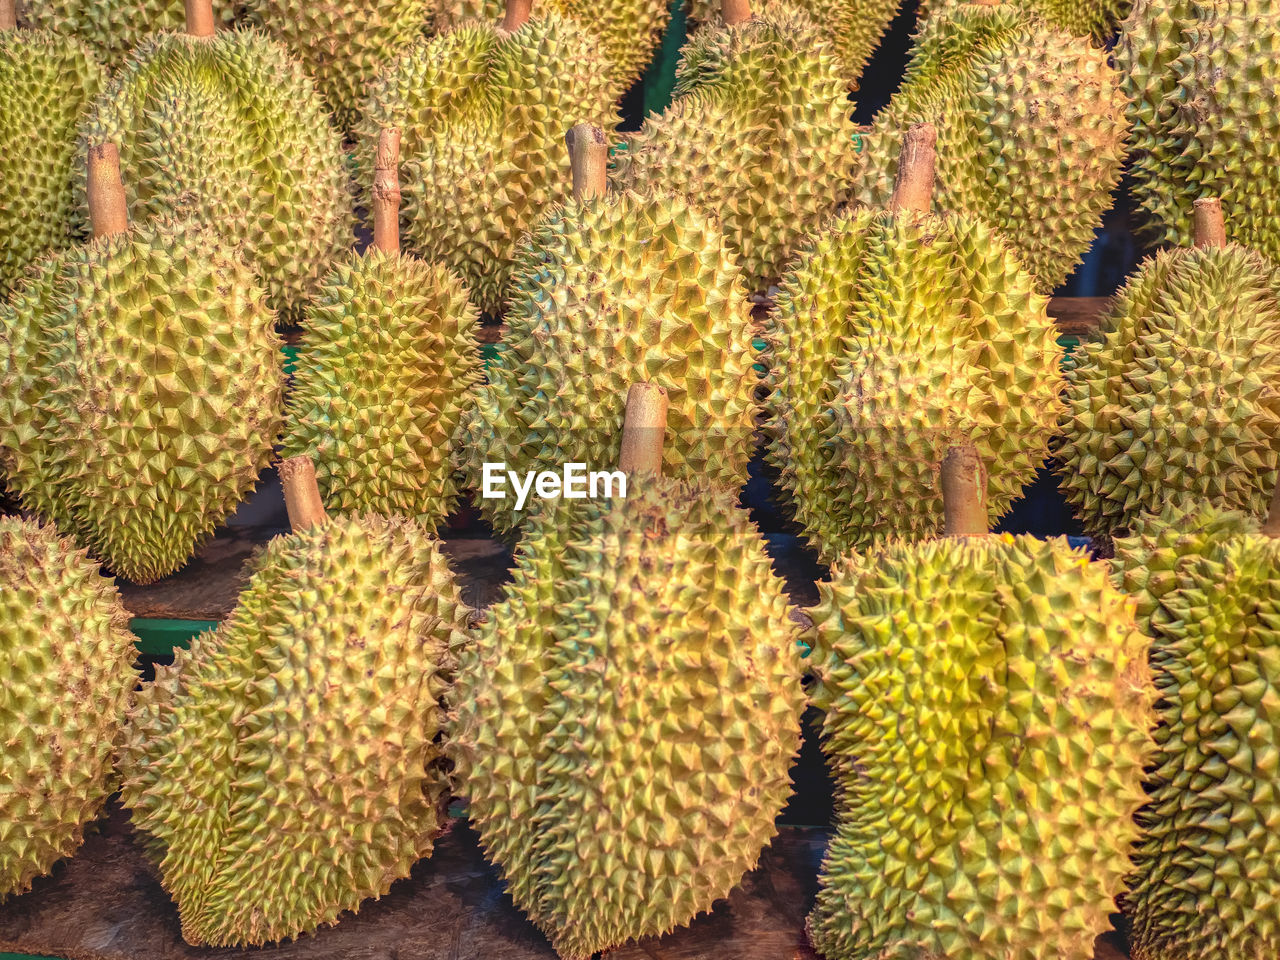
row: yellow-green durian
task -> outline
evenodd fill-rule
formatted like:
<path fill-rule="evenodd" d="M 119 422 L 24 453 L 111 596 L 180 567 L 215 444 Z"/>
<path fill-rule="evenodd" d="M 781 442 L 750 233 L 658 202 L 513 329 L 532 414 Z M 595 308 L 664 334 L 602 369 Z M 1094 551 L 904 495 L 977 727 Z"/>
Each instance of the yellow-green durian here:
<path fill-rule="evenodd" d="M 477 317 L 464 285 L 444 267 L 404 255 L 371 249 L 355 260 L 338 265 L 325 281 L 319 297 L 309 309 L 287 406 L 282 456 L 307 455 L 313 460 L 325 506 L 334 513 L 366 512 L 412 516 L 429 526 L 446 517 L 458 498 L 455 449 L 462 420 L 472 408 L 481 372 L 475 333 Z"/>
<path fill-rule="evenodd" d="M 1114 36 L 1120 22 L 1128 13 L 1134 0 L 998 0 L 1044 19 L 1052 26 L 1075 37 L 1087 37 L 1103 44 Z M 974 0 L 922 0 L 920 11 L 920 19 L 956 9 Z"/>
<path fill-rule="evenodd" d="M 730 493 L 669 481 L 635 479 L 625 500 L 589 504 L 523 544 L 513 581 L 460 666 L 449 749 L 460 791 L 468 796 L 471 819 L 515 902 L 545 932 L 565 960 L 583 960 L 626 940 L 663 933 L 712 908 L 756 864 L 790 791 L 788 771 L 798 746 L 803 696 L 785 596 L 756 531 Z"/>
<path fill-rule="evenodd" d="M 113 582 L 101 576 L 98 564 L 50 527 L 14 517 L 0 519 L 0 743 L 4 743 L 4 761 L 0 768 L 0 899 L 27 891 L 32 881 L 79 847 L 84 825 L 95 818 L 112 787 L 114 753 L 136 682 L 134 638 L 127 628 L 129 620 Z"/>
<path fill-rule="evenodd" d="M 1106 930 L 1127 873 L 1145 762 L 1150 754 L 1150 680 L 1145 639 L 1135 625 L 1132 602 L 1109 583 L 1107 569 L 1061 539 L 1005 536 L 890 544 L 836 566 L 831 583 L 820 583 L 821 603 L 808 613 L 817 628 L 809 663 L 818 679 L 812 697 L 824 712 L 824 741 L 837 787 L 837 828 L 822 867 L 818 897 L 808 925 L 811 942 L 827 960 L 904 960 L 981 957 L 985 960 L 1092 960 L 1095 937 Z"/>
<path fill-rule="evenodd" d="M 702 205 L 722 219 L 729 244 L 753 290 L 765 288 L 778 277 L 806 237 L 850 197 L 859 160 L 847 89 L 829 44 L 805 14 L 783 8 L 769 8 L 763 15 L 732 26 L 711 28 L 696 32 L 683 51 L 673 103 L 660 115 L 652 115 L 616 155 L 614 181 L 619 187 L 669 190 Z"/>
<path fill-rule="evenodd" d="M 102 62 L 114 68 L 138 45 L 156 33 L 164 31 L 182 31 L 186 25 L 184 0 L 16 0 L 19 26 L 47 29 L 61 35 L 73 36 L 84 42 Z M 223 28 L 230 28 L 240 16 L 240 4 L 235 0 L 214 0 L 213 9 L 216 21 Z"/>
<path fill-rule="evenodd" d="M 106 73 L 80 41 L 46 31 L 0 31 L 0 185 L 0 300 L 8 293 L 32 262 L 49 251 L 65 248 L 80 238 L 73 185 L 76 129 L 84 113 L 105 82 Z"/>
<path fill-rule="evenodd" d="M 231 618 L 199 638 L 139 694 L 121 763 L 125 781 L 122 797 L 178 908 L 184 939 L 197 946 L 257 945 L 296 937 L 336 921 L 370 897 L 378 897 L 430 851 L 442 825 L 447 788 L 436 741 L 444 718 L 443 699 L 468 615 L 439 544 L 414 522 L 361 514 L 274 539 L 253 562 L 249 581 Z"/>

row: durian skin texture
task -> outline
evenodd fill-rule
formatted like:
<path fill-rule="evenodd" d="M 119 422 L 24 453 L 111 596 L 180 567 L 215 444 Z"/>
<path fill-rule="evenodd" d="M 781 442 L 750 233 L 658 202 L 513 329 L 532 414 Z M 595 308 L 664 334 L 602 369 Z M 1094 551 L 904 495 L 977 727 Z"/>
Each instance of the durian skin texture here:
<path fill-rule="evenodd" d="M 1109 584 L 1107 569 L 1061 539 L 1005 536 L 889 545 L 836 567 L 831 583 L 820 583 L 821 604 L 808 612 L 817 627 L 810 663 L 818 681 L 811 696 L 824 712 L 825 745 L 837 786 L 837 831 L 824 861 L 816 907 L 808 919 L 811 942 L 827 960 L 915 960 L 922 957 L 981 957 L 987 960 L 1092 960 L 1094 937 L 1106 930 L 1127 871 L 1145 761 L 1150 753 L 1150 680 L 1145 639 L 1135 627 L 1131 601 Z"/>
<path fill-rule="evenodd" d="M 745 291 L 717 221 L 681 200 L 626 193 L 552 209 L 523 245 L 515 266 L 515 285 L 506 316 L 508 331 L 499 354 L 490 362 L 469 432 L 467 468 L 469 486 L 482 487 L 484 462 L 506 462 L 508 471 L 559 470 L 566 463 L 583 463 L 589 471 L 612 470 L 619 457 L 626 398 L 632 382 L 650 382 L 666 388 L 668 405 L 663 468 L 672 476 L 737 486 L 744 480 L 753 445 L 756 412 L 751 323 Z M 499 532 L 511 531 L 523 522 L 508 483 L 506 499 L 481 499 L 479 504 Z"/>
<path fill-rule="evenodd" d="M 1280 458 L 1280 272 L 1261 255 L 1233 243 L 1222 249 L 1172 249 L 1146 260 L 1121 290 L 1101 327 L 1101 339 L 1078 347 L 1069 366 L 1064 438 L 1058 448 L 1063 492 L 1091 536 L 1123 536 L 1142 512 L 1158 512 L 1168 500 L 1186 497 L 1257 515 L 1265 514 Z"/>
<path fill-rule="evenodd" d="M 372 248 L 363 255 L 334 269 L 308 313 L 287 408 L 281 458 L 306 455 L 313 460 L 326 509 L 336 513 L 365 512 L 414 516 L 429 527 L 449 514 L 459 495 L 455 472 L 462 420 L 472 410 L 482 373 L 476 336 L 477 311 L 469 303 L 466 287 L 444 267 Z"/>
<path fill-rule="evenodd" d="M 282 359 L 274 319 L 254 274 L 220 235 L 191 221 L 167 219 L 145 223 L 49 258 L 0 312 L 0 447 L 8 482 L 25 507 L 77 537 L 116 574 L 143 584 L 177 570 L 255 486 L 281 428 Z"/>
<path fill-rule="evenodd" d="M 362 515 L 274 539 L 252 563 L 250 579 L 234 613 L 215 630 L 202 635 L 140 694 L 123 755 L 123 799 L 178 908 L 185 940 L 194 945 L 225 946 L 257 945 L 295 937 L 331 923 L 369 897 L 379 897 L 419 859 L 429 854 L 442 824 L 446 786 L 435 741 L 443 720 L 442 700 L 469 617 L 439 545 L 413 522 Z"/>
<path fill-rule="evenodd" d="M 1218 0 L 1214 2 L 1137 0 L 1116 44 L 1115 61 L 1124 79 L 1124 91 L 1131 99 L 1129 119 L 1133 129 L 1132 194 L 1147 215 L 1148 239 L 1157 243 L 1189 245 L 1193 237 L 1193 201 L 1204 196 L 1221 200 L 1228 239 L 1250 246 L 1274 260 L 1280 257 L 1280 173 L 1274 151 L 1280 107 L 1280 9 L 1271 0 Z"/>
<path fill-rule="evenodd" d="M 546 933 L 562 958 L 578 960 L 633 938 L 663 933 L 711 908 L 755 865 L 790 791 L 788 769 L 797 748 L 803 696 L 782 583 L 773 575 L 759 535 L 729 493 L 652 480 L 629 487 L 627 500 L 587 504 L 572 524 L 561 514 L 524 543 L 506 598 L 494 607 L 460 670 L 449 751 L 486 853 L 497 865 L 515 902 Z"/>
<path fill-rule="evenodd" d="M 469 22 L 436 37 L 415 43 L 372 85 L 357 138 L 357 183 L 372 185 L 374 151 L 380 127 L 401 129 L 402 244 L 425 259 L 447 265 L 464 280 L 478 309 L 497 315 L 507 295 L 518 244 L 548 207 L 572 195 L 565 133 L 577 123 L 594 123 L 610 138 L 618 121 L 612 104 L 621 90 L 611 77 L 597 38 L 579 23 L 536 11 L 533 18 L 509 36 L 495 24 Z"/>
<path fill-rule="evenodd" d="M 879 208 L 887 204 L 894 188 L 902 132 L 916 122 L 929 121 L 938 128 L 934 209 L 985 219 L 1007 239 L 1044 293 L 1050 293 L 1070 275 L 1090 246 L 1122 173 L 1128 132 L 1120 76 L 1108 63 L 1105 50 L 1042 22 L 1013 5 L 965 5 L 930 18 L 920 30 L 901 87 L 875 118 L 865 139 L 867 160 L 860 170 L 855 196 L 860 203 Z"/>
<path fill-rule="evenodd" d="M 48 251 L 64 248 L 79 238 L 73 188 L 76 128 L 85 111 L 106 81 L 106 73 L 83 45 L 74 39 L 43 31 L 6 31 L 0 34 L 0 183 L 6 184 L 0 196 L 0 299 L 4 298 L 32 262 Z"/>
<path fill-rule="evenodd" d="M 1012 0 L 1014 5 L 1032 15 L 1037 15 L 1047 21 L 1051 26 L 1077 38 L 1088 37 L 1097 42 L 1105 44 L 1115 33 L 1120 22 L 1130 11 L 1132 0 Z M 940 15 L 963 6 L 969 0 L 923 0 L 920 16 L 922 22 L 927 16 Z"/>
<path fill-rule="evenodd" d="M 354 226 L 348 167 L 340 135 L 331 127 L 323 101 L 300 63 L 289 56 L 284 46 L 252 30 L 238 30 L 203 40 L 169 33 L 142 44 L 116 72 L 81 127 L 79 165 L 83 170 L 89 144 L 108 141 L 117 145 L 131 222 L 172 213 L 208 219 L 231 242 L 240 243 L 244 257 L 261 276 L 273 308 L 295 320 L 335 258 L 346 254 Z"/>
<path fill-rule="evenodd" d="M 4 743 L 4 762 L 0 770 L 0 899 L 27 891 L 33 879 L 48 872 L 58 860 L 74 853 L 81 843 L 83 826 L 95 817 L 110 791 L 115 744 L 123 726 L 136 680 L 134 638 L 128 629 L 128 618 L 113 583 L 100 575 L 98 565 L 52 528 L 14 517 L 0 517 L 0 743 Z"/>
<path fill-rule="evenodd" d="M 940 533 L 942 510 L 938 466 L 950 445 L 973 443 L 987 466 L 991 515 L 1004 515 L 1045 459 L 1061 413 L 1061 352 L 1045 303 L 1012 252 L 986 224 L 953 217 L 899 217 L 857 210 L 834 219 L 784 280 L 768 325 L 768 459 L 781 470 L 780 483 L 795 499 L 797 520 L 828 563 L 853 550 L 898 537 L 917 539 Z"/>
<path fill-rule="evenodd" d="M 1137 817 L 1143 833 L 1135 849 L 1135 870 L 1123 904 L 1132 921 L 1131 943 L 1133 960 L 1251 960 L 1280 954 L 1280 803 L 1280 635 L 1280 541 L 1257 534 L 1257 523 L 1241 514 L 1212 508 L 1175 506 L 1136 525 L 1133 537 L 1117 540 L 1115 566 L 1147 616 L 1152 642 L 1151 660 L 1159 693 L 1157 751 L 1149 782 L 1150 802 Z"/>
<path fill-rule="evenodd" d="M 184 0 L 17 0 L 18 26 L 30 29 L 45 29 L 61 35 L 74 36 L 86 44 L 100 61 L 113 69 L 139 44 L 159 31 L 184 31 L 186 24 Z M 213 10 L 218 29 L 229 29 L 239 17 L 240 5 L 232 0 L 213 0 Z"/>
<path fill-rule="evenodd" d="M 616 187 L 670 190 L 715 212 L 723 220 L 726 237 L 751 289 L 764 289 L 779 276 L 808 233 L 818 228 L 852 193 L 856 167 L 861 163 L 847 90 L 832 51 L 812 22 L 801 12 L 777 8 L 762 17 L 728 28 L 722 26 L 698 31 L 684 48 L 672 104 L 661 114 L 652 114 L 616 155 L 613 181 Z"/>

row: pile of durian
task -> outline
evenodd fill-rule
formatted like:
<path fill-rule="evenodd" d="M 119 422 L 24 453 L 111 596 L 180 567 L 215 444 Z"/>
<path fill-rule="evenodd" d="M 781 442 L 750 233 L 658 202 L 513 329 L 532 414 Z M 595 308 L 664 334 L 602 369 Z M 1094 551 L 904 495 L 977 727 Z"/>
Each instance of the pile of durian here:
<path fill-rule="evenodd" d="M 880 0 L 692 3 L 671 105 L 621 134 L 619 101 L 654 58 L 674 8 L 667 2 L 348 0 L 0 0 L 0 479 L 16 506 L 0 525 L 0 899 L 22 895 L 67 856 L 117 793 L 193 946 L 259 946 L 310 935 L 361 909 L 430 856 L 459 799 L 514 902 L 565 960 L 584 960 L 711 912 L 760 861 L 789 797 L 805 708 L 817 709 L 838 810 L 806 936 L 826 960 L 1086 960 L 1118 911 L 1135 960 L 1253 960 L 1280 955 L 1280 261 L 1280 10 L 1257 0 L 928 0 L 901 85 L 867 128 L 852 122 L 860 76 L 900 5 Z M 143 585 L 179 572 L 275 469 L 291 525 L 251 560 L 234 613 L 143 683 L 116 578 Z M 625 478 L 623 497 L 476 500 L 483 522 L 516 547 L 511 579 L 487 611 L 468 606 L 439 533 L 496 462 L 521 475 L 581 463 Z M 1083 260 L 1126 169 L 1154 251 L 1122 286 L 1092 340 L 1064 349 L 1048 298 Z M 829 569 L 814 607 L 795 607 L 739 495 L 754 457 L 767 463 L 803 537 Z M 1048 464 L 1092 544 L 990 532 Z M 499 350 L 482 360 L 482 326 L 501 329 Z M 286 372 L 282 333 L 297 341 L 297 365 Z"/>

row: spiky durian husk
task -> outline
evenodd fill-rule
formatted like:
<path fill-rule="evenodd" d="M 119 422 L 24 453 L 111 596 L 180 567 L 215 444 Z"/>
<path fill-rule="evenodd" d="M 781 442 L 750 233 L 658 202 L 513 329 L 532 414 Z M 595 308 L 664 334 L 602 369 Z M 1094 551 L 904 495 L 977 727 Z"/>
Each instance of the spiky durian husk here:
<path fill-rule="evenodd" d="M 468 300 L 466 287 L 443 266 L 427 264 L 415 258 L 371 249 L 353 262 L 341 264 L 326 279 L 319 298 L 308 312 L 293 386 L 288 399 L 282 457 L 308 455 L 313 461 L 326 508 L 333 512 L 365 512 L 414 516 L 429 526 L 446 516 L 458 498 L 454 452 L 464 415 L 472 408 L 481 370 L 475 334 L 477 313 Z"/>
<path fill-rule="evenodd" d="M 1030 14 L 1041 16 L 1052 26 L 1075 37 L 1088 37 L 1103 44 L 1114 36 L 1120 22 L 1129 12 L 1133 0 L 1012 0 L 1014 5 Z M 943 15 L 965 5 L 972 0 L 922 0 L 919 16 L 922 23 L 930 16 Z M 1008 4 L 1011 0 L 1000 0 Z"/>
<path fill-rule="evenodd" d="M 827 560 L 891 537 L 927 537 L 940 531 L 942 512 L 938 467 L 949 445 L 973 443 L 989 471 L 989 504 L 994 516 L 1004 514 L 1047 457 L 1061 409 L 1061 349 L 1043 297 L 1034 292 L 1033 281 L 987 224 L 953 217 L 892 217 L 860 210 L 835 219 L 785 279 L 769 323 L 769 458 L 781 471 L 781 483 L 795 498 L 797 518 Z"/>
<path fill-rule="evenodd" d="M 1127 131 L 1118 73 L 1108 65 L 1106 51 L 1049 26 L 1016 7 L 968 4 L 928 20 L 918 37 L 902 86 L 873 122 L 867 141 L 867 160 L 860 172 L 856 195 L 861 203 L 883 207 L 893 194 L 902 132 L 915 122 L 928 120 L 937 126 L 936 208 L 986 220 L 1004 236 L 1046 293 L 1061 285 L 1089 248 L 1123 169 Z"/>
<path fill-rule="evenodd" d="M 155 33 L 162 31 L 183 31 L 186 25 L 184 0 L 18 0 L 18 22 L 21 27 L 47 29 L 61 35 L 72 35 L 84 42 L 103 63 L 113 67 L 125 58 L 133 48 Z M 240 4 L 231 0 L 215 0 L 213 6 L 217 25 L 223 29 L 231 27 L 240 15 Z"/>
<path fill-rule="evenodd" d="M 6 186 L 0 193 L 0 299 L 4 298 L 33 261 L 48 251 L 64 248 L 79 238 L 73 189 L 76 128 L 88 106 L 106 81 L 106 73 L 81 42 L 45 31 L 0 31 L 0 182 Z"/>
<path fill-rule="evenodd" d="M 1158 512 L 1166 501 L 1184 497 L 1262 516 L 1276 482 L 1280 448 L 1280 272 L 1261 255 L 1234 244 L 1220 250 L 1180 249 L 1164 251 L 1145 262 L 1120 292 L 1111 313 L 1102 321 L 1102 340 L 1081 345 L 1069 364 L 1065 436 L 1058 449 L 1064 492 L 1091 535 L 1122 536 L 1139 513 Z"/>
<path fill-rule="evenodd" d="M 627 193 L 556 208 L 535 229 L 517 257 L 514 288 L 507 312 L 508 333 L 500 351 L 487 367 L 488 384 L 480 392 L 468 447 L 467 473 L 473 487 L 481 487 L 483 462 L 505 462 L 509 471 L 560 470 L 562 464 L 576 462 L 591 470 L 611 470 L 618 460 L 625 402 L 630 384 L 647 380 L 666 388 L 669 402 L 663 463 L 671 475 L 736 486 L 743 482 L 752 450 L 755 418 L 752 330 L 745 292 L 717 221 L 681 200 Z M 522 521 L 508 490 L 508 500 L 481 499 L 482 508 L 501 532 L 513 529 Z"/>
<path fill-rule="evenodd" d="M 634 486 L 625 500 L 581 511 L 583 516 L 526 543 L 506 599 L 495 606 L 460 671 L 450 751 L 485 851 L 503 873 L 514 901 L 548 934 L 561 957 L 577 960 L 627 940 L 664 932 L 709 908 L 755 866 L 790 790 L 788 768 L 798 746 L 802 694 L 782 583 L 773 575 L 760 538 L 730 494 L 663 480 Z"/>
<path fill-rule="evenodd" d="M 51 527 L 11 517 L 0 518 L 0 702 L 0 743 L 4 743 L 4 762 L 0 769 L 0 899 L 27 891 L 32 881 L 79 847 L 84 824 L 94 818 L 109 793 L 114 751 L 137 678 L 132 666 L 136 655 L 126 613 L 112 582 L 100 576 L 98 565 Z"/>
<path fill-rule="evenodd" d="M 281 427 L 281 358 L 274 317 L 253 274 L 217 232 L 187 220 L 166 219 L 146 223 L 50 258 L 0 313 L 0 444 L 10 485 L 29 509 L 71 531 L 118 574 L 145 583 L 176 570 L 255 485 Z"/>
<path fill-rule="evenodd" d="M 196 945 L 254 945 L 292 938 L 329 924 L 370 897 L 379 897 L 419 859 L 429 854 L 442 823 L 447 784 L 438 764 L 442 704 L 468 615 L 439 544 L 414 522 L 361 515 L 274 539 L 254 561 L 249 582 L 229 620 L 198 638 L 140 694 L 122 757 L 123 797 L 179 908 L 184 939 Z"/>
<path fill-rule="evenodd" d="M 611 77 L 598 40 L 583 26 L 554 14 L 538 15 L 509 35 L 495 25 L 468 22 L 442 35 L 413 44 L 372 86 L 357 140 L 358 183 L 372 184 L 373 151 L 380 127 L 401 129 L 403 240 L 407 248 L 429 260 L 446 264 L 468 284 L 474 304 L 487 313 L 498 313 L 507 293 L 518 242 L 549 205 L 569 198 L 571 185 L 564 134 L 577 123 L 594 123 L 610 135 L 618 122 L 612 106 L 619 86 Z"/>
<path fill-rule="evenodd" d="M 1218 197 L 1222 202 L 1228 239 L 1254 247 L 1275 260 L 1280 257 L 1280 177 L 1274 151 L 1276 117 L 1280 112 L 1280 9 L 1270 0 L 1175 0 L 1158 3 L 1136 0 L 1116 48 L 1116 61 L 1124 80 L 1125 93 L 1132 98 L 1129 114 L 1134 133 L 1133 193 L 1148 217 L 1148 237 L 1157 242 L 1186 245 L 1193 239 L 1192 204 L 1199 197 Z"/>
<path fill-rule="evenodd" d="M 1131 948 L 1134 960 L 1248 960 L 1280 954 L 1280 835 L 1276 830 L 1280 787 L 1280 661 L 1280 542 L 1257 534 L 1257 524 L 1242 514 L 1208 508 L 1180 507 L 1135 523 L 1135 536 L 1116 542 L 1116 565 L 1146 614 L 1152 640 L 1151 660 L 1159 695 L 1156 757 L 1148 785 L 1151 801 L 1137 817 L 1142 833 L 1134 854 L 1135 869 L 1123 905 L 1132 919 Z"/>
<path fill-rule="evenodd" d="M 376 4 L 363 0 L 246 0 L 247 19 L 287 46 L 306 69 L 325 98 L 340 130 L 350 130 L 358 123 L 369 86 L 395 57 L 423 34 L 436 0 L 380 0 Z"/>
<path fill-rule="evenodd" d="M 626 0 L 602 4 L 579 0 L 550 0 L 542 9 L 550 10 L 568 19 L 578 21 L 597 35 L 615 79 L 624 87 L 640 78 L 652 59 L 670 20 L 671 4 L 666 0 Z M 449 29 L 466 19 L 501 20 L 505 7 L 504 0 L 436 0 L 433 25 L 439 30 Z"/>
<path fill-rule="evenodd" d="M 817 629 L 811 663 L 818 680 L 813 699 L 825 712 L 825 744 L 837 785 L 838 830 L 824 861 L 816 908 L 809 918 L 810 940 L 828 960 L 982 957 L 991 960 L 1088 960 L 1121 892 L 1149 748 L 1150 683 L 1145 640 L 1135 626 L 1131 602 L 1109 584 L 1106 568 L 1059 540 L 1002 537 L 891 545 L 838 567 L 811 616 Z"/>
<path fill-rule="evenodd" d="M 804 14 L 780 9 L 735 26 L 699 31 L 684 49 L 673 103 L 662 115 L 652 115 L 616 156 L 614 182 L 621 187 L 658 188 L 681 194 L 721 216 L 728 242 L 752 288 L 763 288 L 777 278 L 808 232 L 816 229 L 850 194 L 858 159 L 846 86 L 827 42 Z"/>
<path fill-rule="evenodd" d="M 293 318 L 315 292 L 334 258 L 348 250 L 353 222 L 346 160 L 340 139 L 302 66 L 287 55 L 283 46 L 253 31 L 238 31 L 203 40 L 170 33 L 142 44 L 99 98 L 80 131 L 80 162 L 84 164 L 88 144 L 107 141 L 117 144 L 131 221 L 172 213 L 198 216 L 218 225 L 227 240 L 240 244 L 246 259 L 259 273 L 274 308 Z"/>

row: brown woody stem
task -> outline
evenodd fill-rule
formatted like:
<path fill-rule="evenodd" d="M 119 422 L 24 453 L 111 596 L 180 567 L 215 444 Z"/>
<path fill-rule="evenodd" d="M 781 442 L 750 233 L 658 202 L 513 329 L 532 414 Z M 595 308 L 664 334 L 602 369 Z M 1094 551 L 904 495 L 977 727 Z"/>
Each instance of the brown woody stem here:
<path fill-rule="evenodd" d="M 1195 200 L 1193 206 L 1193 228 L 1194 246 L 1198 248 L 1220 248 L 1226 246 L 1225 224 L 1220 200 L 1214 196 Z"/>
<path fill-rule="evenodd" d="M 91 144 L 88 151 L 87 194 L 91 225 L 94 238 L 108 236 L 124 232 L 128 229 L 128 208 L 120 170 L 118 150 L 114 143 Z"/>
<path fill-rule="evenodd" d="M 974 445 L 950 446 L 941 464 L 941 484 L 944 507 L 944 536 L 955 537 L 985 535 L 988 531 L 988 517 L 986 500 L 987 484 L 986 470 Z"/>
<path fill-rule="evenodd" d="M 13 30 L 17 28 L 17 17 L 16 0 L 0 0 L 0 31 Z"/>
<path fill-rule="evenodd" d="M 507 0 L 504 16 L 501 26 L 503 30 L 509 33 L 517 30 L 530 19 L 532 7 L 532 0 Z"/>
<path fill-rule="evenodd" d="M 186 30 L 187 34 L 193 37 L 206 38 L 214 36 L 215 32 L 215 23 L 212 5 L 212 0 L 185 0 Z"/>
<path fill-rule="evenodd" d="M 607 191 L 607 171 L 608 147 L 603 132 L 599 127 L 586 123 L 580 123 L 571 128 L 565 136 L 570 155 L 573 195 L 576 200 L 582 201 L 605 196 Z"/>
<path fill-rule="evenodd" d="M 401 199 L 398 171 L 401 131 L 397 128 L 385 128 L 380 131 L 376 155 L 372 196 L 374 231 L 373 247 L 388 253 L 395 253 L 400 251 L 399 218 L 399 207 Z"/>
<path fill-rule="evenodd" d="M 752 17 L 750 0 L 722 0 L 721 7 L 722 18 L 725 24 L 730 26 L 747 21 Z"/>
<path fill-rule="evenodd" d="M 294 532 L 300 532 L 325 523 L 327 517 L 319 491 L 313 462 L 307 455 L 301 455 L 284 460 L 279 464 L 278 471 L 282 482 L 287 511 L 291 527 Z"/>
<path fill-rule="evenodd" d="M 631 384 L 628 392 L 622 433 L 619 469 L 628 475 L 644 473 L 661 475 L 663 452 L 668 406 L 667 391 L 662 387 L 649 381 Z"/>
<path fill-rule="evenodd" d="M 894 189 L 888 207 L 889 211 L 896 214 L 909 213 L 927 214 L 930 209 L 934 186 L 935 164 L 936 131 L 932 123 L 914 123 L 906 132 L 900 154 Z"/>

